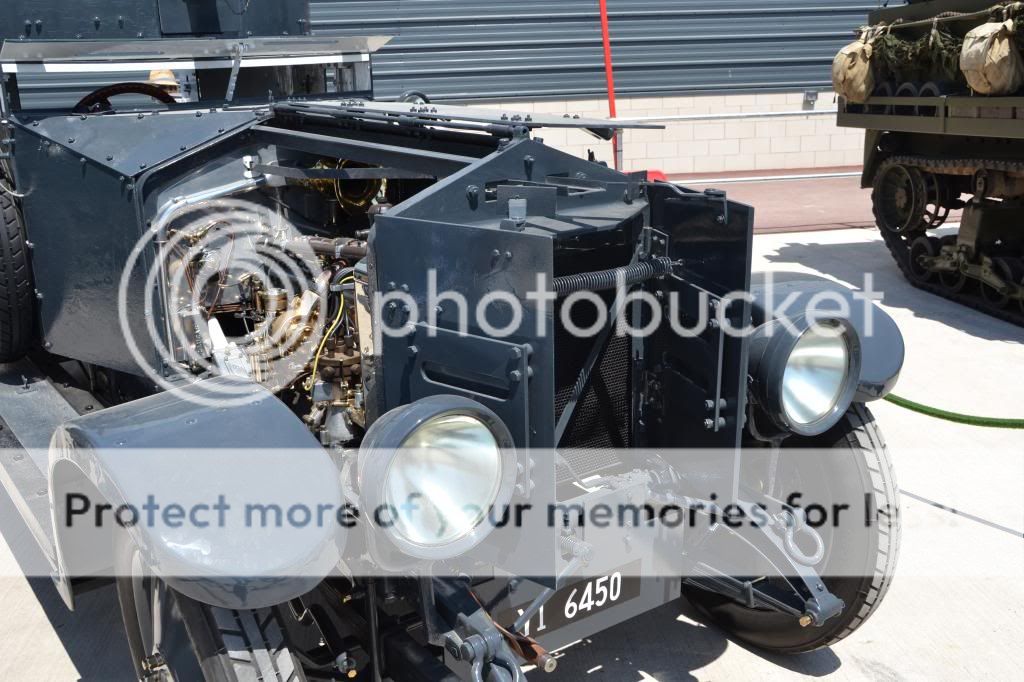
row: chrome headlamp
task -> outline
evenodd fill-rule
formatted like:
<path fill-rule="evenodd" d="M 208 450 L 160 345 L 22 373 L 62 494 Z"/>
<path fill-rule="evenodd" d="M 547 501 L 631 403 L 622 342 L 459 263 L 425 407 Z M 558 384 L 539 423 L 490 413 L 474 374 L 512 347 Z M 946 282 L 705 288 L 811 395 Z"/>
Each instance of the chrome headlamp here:
<path fill-rule="evenodd" d="M 819 318 L 812 323 L 805 315 L 789 320 L 790 328 L 780 320 L 771 321 L 755 330 L 750 343 L 750 366 L 755 396 L 768 416 L 782 429 L 802 436 L 813 436 L 824 432 L 836 424 L 849 407 L 858 387 L 861 365 L 861 348 L 859 335 L 850 322 L 841 318 Z"/>
<path fill-rule="evenodd" d="M 360 448 L 358 470 L 361 504 L 372 525 L 403 553 L 420 559 L 437 560 L 458 556 L 478 545 L 494 529 L 489 519 L 502 517 L 503 508 L 511 502 L 517 474 L 517 460 L 512 438 L 506 426 L 491 410 L 467 398 L 446 395 L 429 397 L 391 411 L 378 419 L 368 431 Z"/>

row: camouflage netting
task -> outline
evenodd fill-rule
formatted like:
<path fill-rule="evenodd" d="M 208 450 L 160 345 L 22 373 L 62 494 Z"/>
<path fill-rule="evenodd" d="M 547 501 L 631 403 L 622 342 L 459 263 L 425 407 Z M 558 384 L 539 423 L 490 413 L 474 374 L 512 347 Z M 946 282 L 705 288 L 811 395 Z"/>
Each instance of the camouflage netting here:
<path fill-rule="evenodd" d="M 886 33 L 875 40 L 873 62 L 875 69 L 875 79 L 877 83 L 889 82 L 895 84 L 906 82 L 921 82 L 932 81 L 953 82 L 966 85 L 965 79 L 959 68 L 959 61 L 963 40 L 941 29 L 934 29 L 928 34 L 912 41 L 901 38 L 895 31 Z"/>

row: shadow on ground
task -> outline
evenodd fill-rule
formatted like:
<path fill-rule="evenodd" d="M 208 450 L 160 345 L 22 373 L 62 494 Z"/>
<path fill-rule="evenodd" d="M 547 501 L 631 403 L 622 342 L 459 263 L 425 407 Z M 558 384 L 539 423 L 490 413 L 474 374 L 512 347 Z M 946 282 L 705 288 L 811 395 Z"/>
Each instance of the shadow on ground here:
<path fill-rule="evenodd" d="M 551 676 L 535 672 L 529 677 L 554 682 L 567 682 L 581 680 L 627 682 L 650 680 L 661 682 L 688 682 L 699 678 L 694 673 L 722 656 L 730 646 L 743 648 L 772 665 L 812 677 L 821 677 L 837 671 L 843 663 L 830 648 L 796 656 L 782 656 L 766 653 L 729 640 L 723 632 L 715 627 L 697 622 L 698 617 L 685 599 L 679 599 L 578 643 L 559 653 L 559 666 Z"/>
<path fill-rule="evenodd" d="M 980 339 L 1024 343 L 1024 330 L 1012 324 L 999 320 L 979 311 L 912 287 L 903 277 L 881 240 L 868 242 L 830 243 L 807 243 L 791 242 L 778 247 L 775 252 L 765 254 L 763 259 L 774 264 L 792 263 L 811 268 L 836 279 L 853 288 L 863 290 L 865 286 L 865 273 L 870 273 L 873 279 L 872 288 L 885 295 L 882 302 L 886 307 L 907 309 L 916 317 L 936 321 Z M 774 273 L 776 281 L 809 278 L 808 274 L 778 271 Z"/>

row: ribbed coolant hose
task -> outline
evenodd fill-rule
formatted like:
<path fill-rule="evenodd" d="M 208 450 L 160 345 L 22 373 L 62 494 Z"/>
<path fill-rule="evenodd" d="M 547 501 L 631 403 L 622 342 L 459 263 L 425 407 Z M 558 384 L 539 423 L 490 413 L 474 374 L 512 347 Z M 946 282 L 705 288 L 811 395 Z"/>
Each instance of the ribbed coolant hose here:
<path fill-rule="evenodd" d="M 582 291 L 597 291 L 615 289 L 621 283 L 625 286 L 637 284 L 672 272 L 673 261 L 666 257 L 659 257 L 649 260 L 618 268 L 596 271 L 586 272 L 554 278 L 553 283 L 553 289 L 557 295 L 562 296 Z"/>

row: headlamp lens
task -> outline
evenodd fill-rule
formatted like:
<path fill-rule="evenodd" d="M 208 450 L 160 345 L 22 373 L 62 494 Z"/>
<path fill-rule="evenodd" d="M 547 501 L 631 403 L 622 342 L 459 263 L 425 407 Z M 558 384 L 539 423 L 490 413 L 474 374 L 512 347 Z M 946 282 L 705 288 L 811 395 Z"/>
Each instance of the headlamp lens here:
<path fill-rule="evenodd" d="M 385 501 L 394 516 L 394 530 L 411 543 L 426 546 L 442 546 L 470 534 L 485 518 L 497 497 L 502 477 L 502 455 L 496 437 L 482 421 L 469 415 L 449 414 L 426 421 L 406 438 L 388 470 L 385 482 Z"/>
<path fill-rule="evenodd" d="M 847 385 L 850 368 L 850 349 L 846 336 L 838 326 L 831 326 L 826 323 L 817 323 L 804 332 L 793 347 L 783 375 L 782 386 L 782 406 L 789 420 L 803 426 L 813 424 L 826 416 L 835 408 Z"/>

